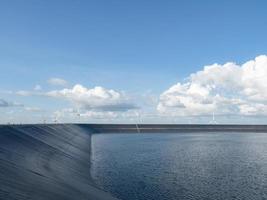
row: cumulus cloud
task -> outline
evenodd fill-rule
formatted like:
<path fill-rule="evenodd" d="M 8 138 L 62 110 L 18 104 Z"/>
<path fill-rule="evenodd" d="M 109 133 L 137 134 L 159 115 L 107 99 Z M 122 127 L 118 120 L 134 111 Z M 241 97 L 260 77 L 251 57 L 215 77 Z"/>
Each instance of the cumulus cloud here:
<path fill-rule="evenodd" d="M 202 70 L 192 74 L 187 78 L 185 82 L 180 82 L 174 85 L 160 95 L 160 99 L 157 108 L 160 113 L 168 113 L 185 116 L 186 115 L 203 115 L 215 112 L 218 114 L 230 114 L 253 115 L 267 115 L 267 56 L 262 55 L 241 65 L 230 62 L 223 65 L 217 64 L 206 66 Z"/>
<path fill-rule="evenodd" d="M 59 86 L 63 86 L 63 87 L 68 85 L 68 82 L 66 80 L 59 78 L 51 78 L 47 81 L 50 85 Z"/>
<path fill-rule="evenodd" d="M 102 87 L 87 88 L 79 84 L 78 84 L 71 88 L 66 88 L 61 90 L 57 90 L 51 91 L 46 93 L 46 95 L 51 97 L 64 99 L 71 102 L 78 107 L 79 107 L 86 110 L 105 111 L 126 111 L 128 110 L 138 108 L 134 104 L 130 102 L 126 95 L 121 92 L 116 91 L 111 89 L 107 89 Z"/>
<path fill-rule="evenodd" d="M 72 108 L 67 108 L 59 110 L 58 110 L 53 113 L 52 118 L 53 120 L 60 121 L 72 121 L 70 122 L 76 121 L 78 120 L 79 122 L 84 121 L 90 121 L 107 120 L 107 119 L 110 121 L 116 119 L 120 114 L 117 112 L 107 111 L 107 112 L 91 110 L 80 110 Z"/>
<path fill-rule="evenodd" d="M 37 107 L 26 107 L 24 108 L 26 111 L 33 112 L 40 112 L 43 110 L 41 108 Z"/>
<path fill-rule="evenodd" d="M 130 99 L 125 93 L 121 92 L 111 89 L 107 89 L 99 86 L 92 88 L 87 88 L 79 84 L 75 84 L 72 88 L 66 88 L 59 90 L 54 90 L 46 92 L 37 90 L 31 91 L 24 90 L 16 91 L 15 94 L 22 96 L 46 96 L 60 99 L 68 101 L 72 103 L 76 107 L 86 110 L 106 112 L 112 111 L 113 112 L 123 112 L 134 109 L 138 108 Z"/>
<path fill-rule="evenodd" d="M 85 112 L 80 114 L 81 117 L 86 118 L 101 119 L 113 119 L 118 117 L 119 115 L 118 113 L 110 111 L 106 112 L 96 111 L 87 111 Z"/>
<path fill-rule="evenodd" d="M 73 122 L 77 122 L 82 123 L 80 122 L 89 123 L 87 122 L 94 123 L 99 123 L 97 122 L 106 123 L 114 122 L 119 123 L 130 123 L 128 122 L 132 121 L 135 123 L 140 122 L 138 117 L 136 113 L 140 112 L 140 110 L 130 110 L 123 112 L 110 111 L 92 110 L 82 110 L 75 108 L 64 108 L 66 109 L 61 109 L 54 112 L 51 117 L 54 120 L 62 122 L 62 121 Z"/>
<path fill-rule="evenodd" d="M 33 92 L 24 90 L 20 90 L 14 93 L 21 96 L 30 96 L 34 94 Z"/>

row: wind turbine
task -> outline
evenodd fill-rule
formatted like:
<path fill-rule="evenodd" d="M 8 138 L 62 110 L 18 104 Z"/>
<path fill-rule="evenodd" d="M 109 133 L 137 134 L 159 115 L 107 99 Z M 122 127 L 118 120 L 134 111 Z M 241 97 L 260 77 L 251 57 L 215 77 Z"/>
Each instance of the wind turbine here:
<path fill-rule="evenodd" d="M 218 124 L 218 123 L 215 119 L 215 115 L 213 111 L 212 120 L 208 123 L 211 124 Z"/>
<path fill-rule="evenodd" d="M 78 123 L 82 122 L 80 121 L 81 115 L 80 110 L 79 112 L 79 108 L 77 111 Z"/>
<path fill-rule="evenodd" d="M 43 124 L 46 124 L 46 120 L 44 115 L 42 115 L 42 118 Z"/>
<path fill-rule="evenodd" d="M 139 134 L 140 132 L 140 130 L 138 124 L 138 120 L 140 123 L 140 116 L 138 112 L 136 112 L 137 119 L 136 122 L 136 129 Z"/>
<path fill-rule="evenodd" d="M 58 123 L 58 116 L 55 116 L 54 121 L 54 123 Z"/>

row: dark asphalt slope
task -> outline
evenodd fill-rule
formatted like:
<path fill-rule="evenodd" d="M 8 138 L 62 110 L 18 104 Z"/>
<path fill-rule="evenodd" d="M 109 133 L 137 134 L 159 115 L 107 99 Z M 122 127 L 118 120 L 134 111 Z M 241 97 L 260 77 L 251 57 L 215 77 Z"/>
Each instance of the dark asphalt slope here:
<path fill-rule="evenodd" d="M 0 126 L 0 199 L 9 200 L 15 199 L 18 200 L 30 199 L 35 200 L 66 200 L 75 199 L 110 200 L 115 199 L 108 194 L 97 189 L 92 182 L 90 175 L 90 134 L 92 130 L 88 127 L 84 127 L 77 125 L 61 125 L 29 125 L 7 126 Z"/>
<path fill-rule="evenodd" d="M 178 133 L 183 132 L 181 133 L 188 132 L 267 132 L 267 125 L 228 125 L 222 125 L 218 124 L 214 125 L 210 124 L 85 124 L 81 126 L 89 127 L 96 133 Z"/>

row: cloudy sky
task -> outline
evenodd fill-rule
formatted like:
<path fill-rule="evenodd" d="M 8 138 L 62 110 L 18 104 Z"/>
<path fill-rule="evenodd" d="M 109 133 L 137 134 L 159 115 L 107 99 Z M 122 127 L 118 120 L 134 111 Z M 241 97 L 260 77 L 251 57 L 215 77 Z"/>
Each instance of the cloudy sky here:
<path fill-rule="evenodd" d="M 15 0 L 8 1 L 2 0 L 0 7 L 0 123 L 39 123 L 45 121 L 100 123 L 212 123 L 213 112 L 218 123 L 267 123 L 267 35 L 267 1 L 211 1 L 207 0 L 201 1 L 186 0 L 174 1 L 101 1 L 63 1 Z"/>

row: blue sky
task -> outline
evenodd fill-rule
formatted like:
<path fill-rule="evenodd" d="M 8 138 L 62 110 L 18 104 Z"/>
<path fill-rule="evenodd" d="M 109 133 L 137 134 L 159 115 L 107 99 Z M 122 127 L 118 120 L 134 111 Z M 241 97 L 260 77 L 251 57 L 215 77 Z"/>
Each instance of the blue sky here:
<path fill-rule="evenodd" d="M 258 56 L 267 54 L 267 28 L 266 1 L 187 1 L 72 1 L 19 1 L 0 1 L 0 91 L 0 98 L 7 102 L 23 104 L 23 107 L 39 107 L 47 116 L 61 109 L 73 107 L 82 109 L 86 112 L 95 112 L 95 109 L 84 109 L 80 104 L 69 99 L 52 98 L 43 94 L 55 90 L 69 89 L 79 84 L 88 89 L 98 86 L 126 94 L 127 98 L 120 100 L 120 104 L 132 104 L 143 112 L 155 112 L 161 94 L 172 86 L 187 79 L 193 73 L 203 70 L 203 66 L 219 63 L 235 62 L 241 67 L 243 63 L 254 59 Z M 17 106 L 11 106 L 2 108 L 2 122 L 5 122 L 3 115 L 11 110 L 15 122 L 22 121 L 15 114 L 20 108 L 20 115 L 27 115 L 29 122 L 44 114 L 27 112 Z M 38 94 L 24 96 L 16 94 L 19 90 L 32 91 L 36 85 L 40 85 L 42 89 Z M 68 81 L 67 85 L 48 84 L 48 79 L 59 78 Z M 153 99 L 150 104 L 147 99 Z M 108 117 L 103 117 L 108 121 Z"/>

